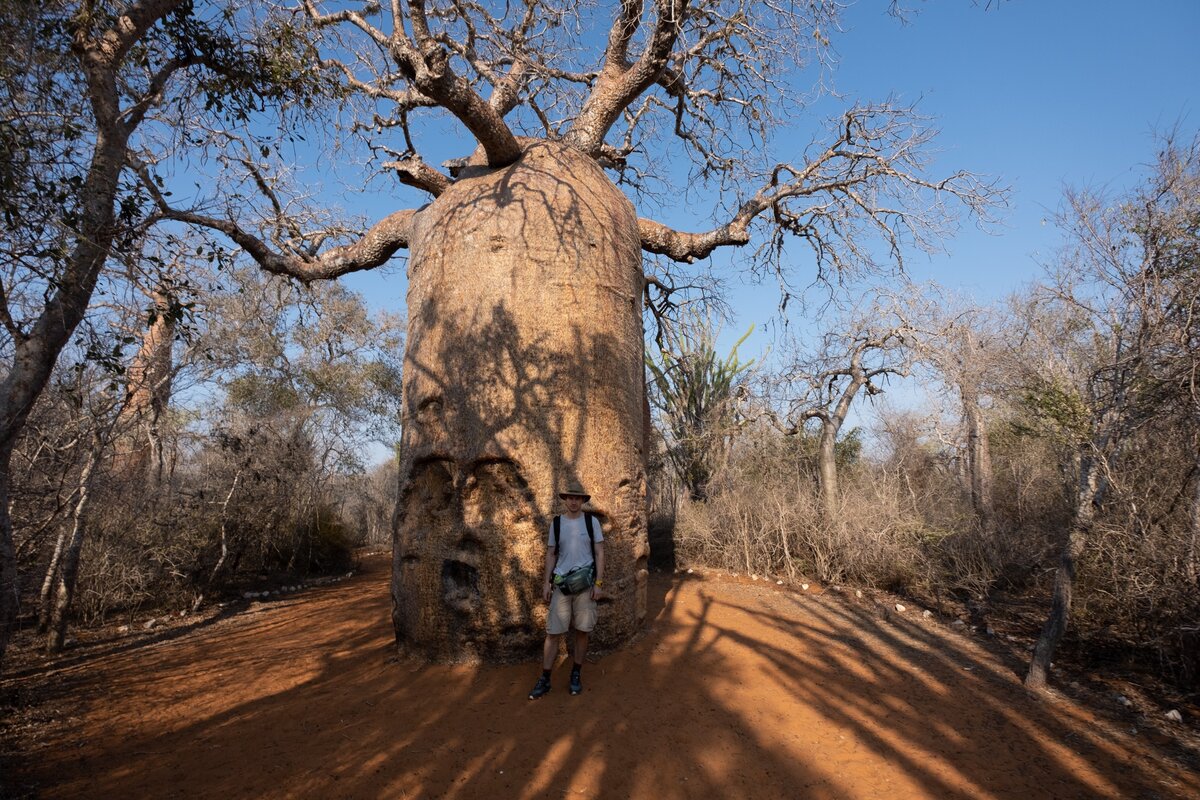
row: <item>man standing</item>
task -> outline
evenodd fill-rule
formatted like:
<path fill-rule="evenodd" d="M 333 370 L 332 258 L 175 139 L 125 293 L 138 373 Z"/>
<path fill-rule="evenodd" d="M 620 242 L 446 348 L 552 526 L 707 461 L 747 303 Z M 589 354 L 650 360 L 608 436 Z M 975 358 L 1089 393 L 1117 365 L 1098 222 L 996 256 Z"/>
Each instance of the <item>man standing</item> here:
<path fill-rule="evenodd" d="M 550 603 L 543 655 L 543 672 L 528 697 L 535 700 L 551 690 L 551 671 L 558 652 L 560 639 L 573 624 L 575 630 L 572 668 L 569 687 L 573 696 L 582 693 L 581 670 L 586 655 L 589 636 L 595 625 L 597 616 L 596 600 L 603 597 L 604 553 L 602 526 L 590 512 L 582 512 L 582 506 L 591 498 L 576 481 L 559 495 L 566 507 L 566 513 L 554 519 L 550 527 L 543 579 L 543 600 Z"/>

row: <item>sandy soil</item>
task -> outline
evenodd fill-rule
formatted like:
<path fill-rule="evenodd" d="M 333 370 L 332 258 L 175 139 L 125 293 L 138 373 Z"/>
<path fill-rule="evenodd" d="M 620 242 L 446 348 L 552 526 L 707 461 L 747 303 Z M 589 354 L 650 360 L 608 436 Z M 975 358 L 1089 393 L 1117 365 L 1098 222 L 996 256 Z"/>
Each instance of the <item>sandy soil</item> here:
<path fill-rule="evenodd" d="M 17 672 L 0 685 L 11 696 L 25 693 L 47 711 L 32 751 L 7 759 L 19 768 L 8 784 L 25 794 L 47 798 L 647 798 L 1200 798 L 1198 772 L 1156 751 L 1145 735 L 1108 722 L 1068 699 L 1034 700 L 1023 691 L 1013 670 L 966 635 L 913 613 L 883 615 L 868 601 L 679 573 L 651 576 L 648 629 L 636 643 L 586 666 L 584 694 L 568 696 L 565 665 L 556 672 L 553 692 L 538 701 L 526 700 L 537 666 L 435 666 L 394 658 L 388 617 L 387 558 L 372 558 L 355 578 L 146 640 L 136 635 L 113 641 L 106 651 Z"/>

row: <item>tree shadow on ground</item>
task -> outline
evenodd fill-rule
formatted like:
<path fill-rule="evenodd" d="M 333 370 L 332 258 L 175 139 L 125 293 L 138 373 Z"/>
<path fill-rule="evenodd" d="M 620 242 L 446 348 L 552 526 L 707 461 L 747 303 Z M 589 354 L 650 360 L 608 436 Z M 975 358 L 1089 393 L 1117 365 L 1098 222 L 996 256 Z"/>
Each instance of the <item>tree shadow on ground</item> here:
<path fill-rule="evenodd" d="M 644 635 L 627 648 L 585 668 L 586 692 L 569 698 L 561 668 L 551 694 L 535 703 L 525 699 L 535 666 L 434 665 L 392 658 L 384 567 L 375 563 L 370 574 L 297 603 L 141 652 L 116 654 L 60 677 L 82 704 L 77 727 L 69 726 L 29 776 L 47 797 L 614 797 L 1184 797 L 1200 790 L 1200 780 L 1180 765 L 1147 757 L 1135 742 L 1111 740 L 1087 713 L 1066 702 L 1050 705 L 1031 700 L 1007 670 L 968 641 L 925 623 L 882 618 L 867 606 L 743 585 L 660 575 L 651 581 L 650 620 Z"/>

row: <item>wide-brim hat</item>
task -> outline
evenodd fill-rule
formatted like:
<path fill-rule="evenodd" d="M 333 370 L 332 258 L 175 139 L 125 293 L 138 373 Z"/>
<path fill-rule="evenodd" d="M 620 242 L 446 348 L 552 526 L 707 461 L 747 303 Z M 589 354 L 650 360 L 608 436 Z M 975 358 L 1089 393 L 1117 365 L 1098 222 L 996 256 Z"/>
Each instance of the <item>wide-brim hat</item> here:
<path fill-rule="evenodd" d="M 585 503 L 590 499 L 591 495 L 585 491 L 578 481 L 573 481 L 564 490 L 559 493 L 560 499 L 565 499 L 569 496 L 579 496 L 583 497 Z"/>

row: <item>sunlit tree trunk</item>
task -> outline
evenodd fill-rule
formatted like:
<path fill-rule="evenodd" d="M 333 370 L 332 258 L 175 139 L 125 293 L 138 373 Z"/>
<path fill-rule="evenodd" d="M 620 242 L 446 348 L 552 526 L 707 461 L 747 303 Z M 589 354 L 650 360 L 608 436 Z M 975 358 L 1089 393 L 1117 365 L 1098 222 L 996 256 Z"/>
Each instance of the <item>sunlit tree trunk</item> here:
<path fill-rule="evenodd" d="M 818 462 L 820 495 L 827 522 L 833 522 L 838 516 L 839 483 L 836 459 L 836 440 L 838 429 L 833 420 L 823 421 L 818 446 Z"/>
<path fill-rule="evenodd" d="M 641 300 L 643 283 L 637 221 L 631 205 L 590 158 L 562 145 L 537 143 L 516 164 L 458 181 L 417 217 L 409 270 L 409 332 L 404 368 L 404 410 L 400 512 L 394 547 L 393 618 L 400 642 L 437 657 L 518 658 L 535 648 L 545 632 L 540 580 L 550 519 L 559 509 L 557 495 L 568 482 L 578 479 L 590 493 L 605 530 L 606 587 L 615 599 L 603 609 L 594 639 L 612 645 L 629 637 L 644 617 L 647 556 L 644 454 L 644 367 Z"/>

